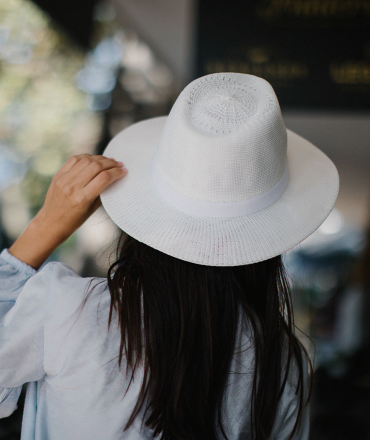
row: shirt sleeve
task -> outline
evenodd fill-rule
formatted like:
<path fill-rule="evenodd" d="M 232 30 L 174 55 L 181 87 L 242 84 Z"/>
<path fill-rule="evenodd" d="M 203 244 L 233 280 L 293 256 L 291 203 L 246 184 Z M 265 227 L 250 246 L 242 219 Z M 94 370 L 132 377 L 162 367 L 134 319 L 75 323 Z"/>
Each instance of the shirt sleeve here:
<path fill-rule="evenodd" d="M 9 417 L 17 408 L 18 400 L 22 390 L 22 386 L 14 388 L 4 388 L 0 387 L 0 418 Z"/>
<path fill-rule="evenodd" d="M 51 273 L 55 263 L 50 263 L 37 273 L 34 269 L 10 255 L 7 251 L 3 251 L 0 256 L 0 387 L 9 389 L 19 387 L 25 383 L 40 380 L 45 374 L 43 365 L 44 347 L 44 323 L 50 288 Z M 12 393 L 16 396 L 16 391 L 12 391 L 3 402 L 7 402 Z"/>

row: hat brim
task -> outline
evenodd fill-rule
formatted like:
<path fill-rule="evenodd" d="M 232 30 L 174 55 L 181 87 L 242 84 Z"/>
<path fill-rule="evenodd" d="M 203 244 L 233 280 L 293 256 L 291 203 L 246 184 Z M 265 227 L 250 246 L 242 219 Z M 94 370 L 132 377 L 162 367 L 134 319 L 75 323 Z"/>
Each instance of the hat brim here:
<path fill-rule="evenodd" d="M 215 266 L 232 266 L 243 265 L 265 260 L 284 253 L 298 244 L 315 231 L 326 218 L 332 209 L 336 200 L 339 188 L 339 177 L 335 166 L 325 154 L 305 139 L 288 130 L 288 157 L 290 176 L 289 184 L 283 195 L 269 207 L 249 215 L 230 218 L 205 217 L 186 214 L 172 206 L 159 193 L 151 180 L 151 162 L 167 117 L 160 117 L 139 122 L 127 128 L 114 137 L 105 150 L 104 155 L 123 162 L 128 170 L 127 175 L 110 185 L 101 195 L 102 204 L 108 214 L 118 227 L 137 240 L 171 256 L 197 264 Z"/>

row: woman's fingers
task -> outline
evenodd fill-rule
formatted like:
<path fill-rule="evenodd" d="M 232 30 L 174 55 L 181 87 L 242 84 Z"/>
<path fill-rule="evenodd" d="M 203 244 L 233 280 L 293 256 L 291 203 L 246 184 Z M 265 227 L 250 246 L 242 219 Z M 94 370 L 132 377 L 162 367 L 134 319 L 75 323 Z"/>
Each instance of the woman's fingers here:
<path fill-rule="evenodd" d="M 90 183 L 96 176 L 102 172 L 114 168 L 119 168 L 123 166 L 123 162 L 118 162 L 113 159 L 103 158 L 105 159 L 93 161 L 76 176 L 74 182 L 80 187 L 84 187 Z"/>
<path fill-rule="evenodd" d="M 111 160 L 116 163 L 120 163 L 111 158 L 108 158 L 104 156 L 100 155 L 81 154 L 74 156 L 67 160 L 67 161 L 59 171 L 57 174 L 59 176 L 64 176 L 68 174 L 68 179 L 72 179 L 78 176 L 83 171 L 93 163 L 102 161 Z"/>
<path fill-rule="evenodd" d="M 121 178 L 128 173 L 120 167 L 117 167 L 104 170 L 98 174 L 97 174 L 95 178 L 83 188 L 83 192 L 87 199 L 94 200 L 98 197 L 103 190 L 112 183 L 120 178 Z"/>
<path fill-rule="evenodd" d="M 108 159 L 103 156 L 99 155 L 91 156 L 93 155 L 83 155 L 79 156 L 73 156 L 78 159 L 75 163 L 65 175 L 69 180 L 71 180 L 77 177 L 88 167 L 93 163 L 103 161 L 101 160 L 106 160 Z"/>
<path fill-rule="evenodd" d="M 87 157 L 93 157 L 89 154 L 80 154 L 82 155 L 71 156 L 73 157 L 69 158 L 58 172 L 56 175 L 62 176 L 61 175 L 66 173 L 70 171 L 82 158 Z"/>

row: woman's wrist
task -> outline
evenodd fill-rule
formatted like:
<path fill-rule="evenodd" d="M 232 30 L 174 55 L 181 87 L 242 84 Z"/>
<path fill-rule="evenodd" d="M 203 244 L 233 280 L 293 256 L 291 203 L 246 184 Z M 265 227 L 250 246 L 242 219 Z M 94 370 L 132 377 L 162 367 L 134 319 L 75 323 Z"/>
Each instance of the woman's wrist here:
<path fill-rule="evenodd" d="M 50 246 L 55 248 L 65 241 L 77 228 L 70 229 L 72 227 L 66 227 L 65 223 L 62 218 L 53 218 L 53 216 L 47 213 L 44 207 L 42 207 L 30 224 L 31 228 L 35 234 L 40 236 L 47 237 L 50 242 Z"/>
<path fill-rule="evenodd" d="M 40 212 L 30 223 L 26 229 L 10 248 L 9 253 L 21 261 L 36 269 L 40 267 L 60 244 L 68 238 L 63 236 L 57 229 L 52 227 L 43 217 L 41 210 Z"/>

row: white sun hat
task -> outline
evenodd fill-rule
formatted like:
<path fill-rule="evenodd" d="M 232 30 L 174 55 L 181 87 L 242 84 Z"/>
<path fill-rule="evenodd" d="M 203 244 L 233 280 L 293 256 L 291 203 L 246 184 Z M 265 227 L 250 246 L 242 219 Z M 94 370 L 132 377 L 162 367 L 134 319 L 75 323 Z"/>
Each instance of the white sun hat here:
<path fill-rule="evenodd" d="M 168 117 L 153 118 L 132 125 L 115 136 L 106 148 L 104 155 L 124 162 L 129 174 L 110 185 L 101 195 L 102 204 L 110 217 L 125 232 L 139 241 L 176 258 L 203 265 L 218 266 L 236 266 L 262 261 L 283 253 L 301 242 L 320 226 L 332 209 L 338 194 L 339 180 L 336 168 L 327 156 L 305 139 L 285 128 L 277 98 L 270 84 L 259 77 L 236 73 L 217 73 L 197 79 L 188 85 L 178 97 Z"/>

